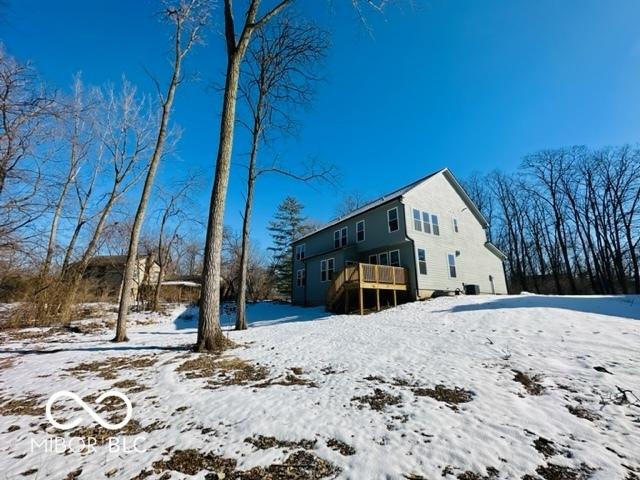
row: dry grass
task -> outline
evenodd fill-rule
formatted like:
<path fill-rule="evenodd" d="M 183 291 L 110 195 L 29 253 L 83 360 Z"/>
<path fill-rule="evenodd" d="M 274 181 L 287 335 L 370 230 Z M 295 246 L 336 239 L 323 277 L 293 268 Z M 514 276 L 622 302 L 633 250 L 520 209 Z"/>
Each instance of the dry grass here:
<path fill-rule="evenodd" d="M 367 404 L 372 410 L 381 411 L 390 405 L 397 405 L 401 403 L 401 395 L 393 395 L 379 388 L 375 388 L 373 393 L 368 395 L 353 397 L 351 400 L 360 404 L 358 408 L 362 408 Z"/>
<path fill-rule="evenodd" d="M 222 357 L 206 354 L 196 354 L 196 357 L 188 360 L 179 365 L 176 371 L 183 373 L 186 379 L 205 378 L 209 380 L 208 385 L 210 388 L 214 388 L 231 385 L 244 385 L 253 382 L 264 380 L 268 376 L 268 371 L 265 367 L 252 364 L 245 360 L 240 359 L 236 357 Z"/>
<path fill-rule="evenodd" d="M 543 394 L 545 389 L 543 385 L 539 383 L 541 379 L 541 375 L 531 375 L 517 370 L 513 370 L 515 375 L 513 380 L 523 385 L 526 391 L 531 395 L 539 395 Z"/>
<path fill-rule="evenodd" d="M 151 355 L 136 355 L 132 356 L 109 357 L 103 360 L 99 360 L 91 362 L 84 362 L 65 370 L 79 378 L 83 378 L 90 374 L 94 374 L 101 378 L 108 380 L 116 379 L 118 371 L 122 370 L 139 369 L 143 369 L 151 367 L 158 361 L 158 357 Z"/>
<path fill-rule="evenodd" d="M 355 454 L 356 452 L 355 448 L 335 438 L 331 438 L 326 442 L 328 447 L 334 450 L 339 452 L 342 456 L 350 456 Z"/>
<path fill-rule="evenodd" d="M 42 416 L 44 413 L 44 404 L 41 399 L 41 397 L 34 394 L 26 394 L 28 395 L 18 398 L 0 398 L 0 416 Z"/>
<path fill-rule="evenodd" d="M 252 437 L 245 438 L 245 442 L 250 444 L 260 450 L 264 450 L 272 448 L 280 448 L 303 449 L 312 450 L 317 442 L 317 440 L 310 440 L 304 439 L 296 441 L 281 440 L 271 436 L 255 435 Z"/>
<path fill-rule="evenodd" d="M 474 396 L 473 392 L 457 387 L 449 388 L 444 385 L 440 384 L 435 386 L 435 388 L 427 388 L 419 387 L 412 390 L 415 396 L 427 396 L 441 402 L 443 402 L 452 407 L 462 403 L 466 403 L 472 401 Z"/>

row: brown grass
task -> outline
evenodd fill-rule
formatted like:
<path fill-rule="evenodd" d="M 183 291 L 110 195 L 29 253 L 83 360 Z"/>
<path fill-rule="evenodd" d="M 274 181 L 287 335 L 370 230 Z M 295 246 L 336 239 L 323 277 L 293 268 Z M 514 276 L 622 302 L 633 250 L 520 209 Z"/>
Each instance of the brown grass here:
<path fill-rule="evenodd" d="M 539 383 L 541 379 L 541 376 L 536 374 L 535 375 L 531 375 L 517 370 L 513 370 L 515 375 L 513 380 L 523 385 L 526 391 L 531 395 L 540 395 L 544 393 L 545 389 L 543 385 Z"/>
<path fill-rule="evenodd" d="M 44 413 L 44 405 L 41 400 L 41 397 L 34 394 L 26 394 L 28 395 L 18 398 L 0 398 L 0 416 L 42 416 Z"/>
<path fill-rule="evenodd" d="M 245 442 L 250 444 L 260 450 L 264 450 L 272 448 L 280 448 L 303 449 L 312 450 L 317 442 L 317 440 L 310 440 L 304 439 L 296 441 L 281 440 L 271 436 L 255 435 L 252 437 L 245 438 Z"/>
<path fill-rule="evenodd" d="M 395 396 L 379 388 L 375 388 L 373 393 L 368 395 L 353 397 L 351 400 L 360 404 L 358 408 L 362 408 L 367 404 L 372 410 L 381 411 L 390 405 L 396 405 L 401 403 L 401 396 L 399 395 Z"/>
<path fill-rule="evenodd" d="M 473 392 L 457 387 L 449 388 L 444 385 L 440 384 L 435 386 L 435 388 L 427 388 L 419 387 L 412 390 L 415 396 L 428 396 L 438 401 L 446 403 L 449 406 L 454 406 L 462 403 L 466 403 L 472 401 L 474 396 Z"/>
<path fill-rule="evenodd" d="M 79 378 L 83 378 L 92 373 L 103 379 L 110 380 L 117 378 L 117 372 L 121 370 L 136 369 L 144 369 L 153 366 L 158 360 L 157 356 L 149 355 L 137 355 L 131 356 L 109 357 L 103 360 L 99 360 L 91 362 L 84 362 L 65 370 Z"/>
<path fill-rule="evenodd" d="M 244 385 L 253 382 L 263 380 L 268 376 L 268 371 L 265 367 L 252 364 L 245 360 L 240 359 L 236 357 L 226 357 L 220 358 L 219 356 L 207 354 L 196 354 L 195 358 L 192 358 L 179 365 L 176 371 L 183 373 L 186 379 L 205 378 L 209 380 L 208 387 L 215 388 L 230 385 Z"/>

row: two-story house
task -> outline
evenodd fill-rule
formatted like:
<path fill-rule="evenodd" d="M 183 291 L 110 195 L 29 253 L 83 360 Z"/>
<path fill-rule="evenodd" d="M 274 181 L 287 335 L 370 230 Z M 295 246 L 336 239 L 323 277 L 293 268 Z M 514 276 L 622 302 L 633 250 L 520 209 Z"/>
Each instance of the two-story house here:
<path fill-rule="evenodd" d="M 296 240 L 293 244 L 293 271 L 292 302 L 299 305 L 326 305 L 330 308 L 350 311 L 350 307 L 360 306 L 360 311 L 397 301 L 427 298 L 438 292 L 471 291 L 492 294 L 507 294 L 503 263 L 504 255 L 486 239 L 487 221 L 449 170 L 445 168 L 387 195 L 329 223 L 316 231 Z"/>

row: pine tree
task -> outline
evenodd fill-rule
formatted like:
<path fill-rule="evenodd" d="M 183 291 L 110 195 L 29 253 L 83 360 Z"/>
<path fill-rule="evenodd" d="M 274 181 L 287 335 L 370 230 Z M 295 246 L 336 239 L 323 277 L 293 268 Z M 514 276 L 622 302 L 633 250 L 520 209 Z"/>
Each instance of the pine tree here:
<path fill-rule="evenodd" d="M 304 217 L 302 212 L 304 207 L 299 201 L 292 197 L 288 196 L 282 202 L 279 206 L 268 228 L 273 239 L 273 244 L 269 249 L 273 254 L 273 262 L 272 266 L 276 282 L 276 288 L 278 292 L 290 298 L 291 294 L 292 278 L 292 256 L 291 246 L 294 240 L 304 234 L 307 230 L 306 223 L 306 217 Z"/>

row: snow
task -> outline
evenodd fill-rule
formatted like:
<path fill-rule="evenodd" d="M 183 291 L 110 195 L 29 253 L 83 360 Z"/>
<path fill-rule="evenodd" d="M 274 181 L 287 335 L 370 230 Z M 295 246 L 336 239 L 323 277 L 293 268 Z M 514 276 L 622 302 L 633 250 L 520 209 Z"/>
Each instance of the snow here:
<path fill-rule="evenodd" d="M 168 458 L 167 448 L 194 449 L 236 459 L 240 470 L 281 461 L 289 454 L 279 447 L 261 451 L 243 440 L 254 435 L 274 436 L 283 440 L 317 439 L 313 453 L 340 468 L 339 479 L 453 478 L 468 470 L 486 476 L 488 467 L 496 468 L 501 479 L 520 478 L 549 463 L 576 468 L 582 464 L 594 469 L 591 479 L 623 479 L 633 470 L 640 476 L 640 405 L 614 403 L 619 387 L 640 396 L 640 297 L 564 297 L 529 295 L 517 296 L 448 297 L 406 305 L 367 316 L 328 315 L 319 308 L 308 309 L 268 302 L 249 305 L 249 331 L 232 331 L 232 314 L 222 316 L 226 334 L 240 346 L 224 354 L 268 368 L 268 379 L 284 378 L 294 366 L 303 370 L 298 376 L 316 385 L 273 385 L 257 389 L 257 382 L 208 389 L 206 378 L 190 378 L 175 369 L 195 355 L 186 350 L 196 339 L 197 309 L 174 305 L 168 315 L 133 314 L 128 344 L 111 344 L 111 331 L 49 336 L 29 340 L 6 338 L 0 352 L 0 366 L 10 358 L 14 364 L 0 370 L 0 410 L 7 400 L 36 395 L 42 414 L 0 416 L 0 469 L 8 479 L 34 468 L 39 470 L 29 478 L 61 478 L 81 467 L 81 478 L 131 478 L 158 460 Z M 66 434 L 47 429 L 44 406 L 49 395 L 65 389 L 84 397 L 104 392 L 122 379 L 134 379 L 150 389 L 128 395 L 133 403 L 133 418 L 145 426 L 159 419 L 167 428 L 142 433 L 144 452 L 110 453 L 107 446 L 97 447 L 94 453 L 55 454 L 31 448 L 31 440 Z M 156 361 L 152 367 L 115 370 L 116 379 L 103 379 L 90 372 L 84 378 L 66 371 L 78 363 L 151 354 Z M 472 400 L 454 407 L 415 392 L 418 385 L 428 389 L 440 384 L 473 392 Z M 400 402 L 377 412 L 353 399 L 372 394 L 376 388 L 400 398 Z M 532 396 L 514 378 L 514 370 L 539 376 L 544 393 Z M 356 454 L 346 457 L 325 444 L 332 437 L 354 447 Z M 539 436 L 552 441 L 557 453 L 547 458 L 533 446 Z M 574 416 L 567 407 L 580 407 L 598 416 L 592 421 Z M 193 477 L 173 471 L 172 478 L 205 478 L 204 470 Z M 597 365 L 610 373 L 593 370 Z"/>

